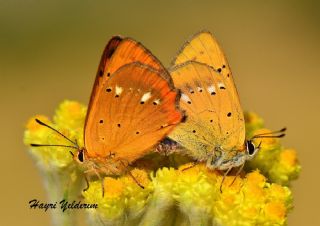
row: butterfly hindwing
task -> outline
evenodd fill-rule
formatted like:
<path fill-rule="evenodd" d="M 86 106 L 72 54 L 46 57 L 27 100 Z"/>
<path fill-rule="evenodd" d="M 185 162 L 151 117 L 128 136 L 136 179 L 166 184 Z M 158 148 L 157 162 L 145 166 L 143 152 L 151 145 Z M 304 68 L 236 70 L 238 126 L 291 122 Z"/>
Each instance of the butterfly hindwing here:
<path fill-rule="evenodd" d="M 171 77 L 169 75 L 166 70 L 153 54 L 141 44 L 130 38 L 123 38 L 120 36 L 114 36 L 108 43 L 102 55 L 95 81 L 92 91 L 87 114 L 86 119 L 84 132 L 85 142 L 85 147 L 91 132 L 88 125 L 90 125 L 95 122 L 94 112 L 98 112 L 101 107 L 97 101 L 101 95 L 103 95 L 105 91 L 103 88 L 105 84 L 109 79 L 114 72 L 124 65 L 129 64 L 133 62 L 138 62 L 147 66 L 158 72 L 168 83 L 172 83 Z"/>
<path fill-rule="evenodd" d="M 97 110 L 92 112 L 90 124 L 87 124 L 86 143 L 86 148 L 89 156 L 97 156 L 104 157 L 112 153 L 114 154 L 116 159 L 124 159 L 131 162 L 145 154 L 148 151 L 172 130 L 174 125 L 178 124 L 181 120 L 182 114 L 177 108 L 177 93 L 160 72 L 140 63 L 132 63 L 123 66 L 110 76 L 101 89 L 103 93 L 96 97 L 96 104 L 101 107 Z"/>

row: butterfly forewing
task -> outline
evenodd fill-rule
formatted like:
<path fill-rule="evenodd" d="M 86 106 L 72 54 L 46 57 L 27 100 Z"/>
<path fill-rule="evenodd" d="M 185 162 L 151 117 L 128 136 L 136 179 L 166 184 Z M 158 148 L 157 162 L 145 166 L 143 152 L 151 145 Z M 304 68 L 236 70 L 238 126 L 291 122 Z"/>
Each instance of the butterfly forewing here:
<path fill-rule="evenodd" d="M 177 93 L 160 72 L 148 66 L 137 63 L 132 63 L 123 66 L 110 76 L 110 78 L 102 85 L 101 89 L 103 93 L 96 97 L 96 103 L 99 109 L 93 110 L 85 131 L 85 142 L 88 155 L 91 157 L 97 156 L 104 157 L 112 153 L 118 159 L 124 159 L 130 162 L 142 156 L 147 152 L 173 129 L 173 126 L 179 123 L 182 116 L 181 112 L 177 108 Z"/>
<path fill-rule="evenodd" d="M 211 33 L 207 31 L 203 31 L 196 34 L 189 40 L 182 47 L 174 61 L 174 65 L 180 64 L 190 60 L 199 62 L 204 63 L 208 65 L 213 67 L 215 70 L 220 71 L 221 69 L 221 73 L 226 76 L 227 76 L 229 72 L 229 76 L 231 75 L 229 66 L 225 56 L 220 46 L 216 40 Z"/>
<path fill-rule="evenodd" d="M 180 103 L 181 108 L 185 110 L 188 117 L 186 122 L 179 125 L 169 136 L 177 141 L 190 150 L 192 155 L 199 159 L 205 158 L 207 153 L 212 153 L 215 147 L 221 147 L 224 151 L 241 150 L 243 146 L 245 138 L 244 118 L 236 88 L 234 84 L 228 63 L 221 48 L 210 32 L 200 32 L 185 44 L 174 61 L 175 66 L 170 70 L 176 87 L 182 90 L 182 95 Z"/>
<path fill-rule="evenodd" d="M 119 36 L 113 36 L 106 46 L 102 55 L 98 69 L 94 85 L 92 91 L 87 113 L 85 125 L 85 138 L 87 131 L 87 125 L 91 123 L 93 116 L 93 112 L 97 111 L 100 107 L 97 103 L 98 96 L 105 94 L 103 89 L 104 85 L 108 80 L 112 74 L 122 66 L 134 62 L 138 62 L 146 65 L 152 68 L 157 71 L 170 83 L 172 83 L 171 79 L 167 72 L 160 62 L 152 53 L 141 44 L 130 38 L 123 38 Z"/>
<path fill-rule="evenodd" d="M 203 31 L 196 34 L 188 41 L 182 47 L 174 61 L 174 65 L 178 65 L 190 60 L 200 62 L 208 65 L 212 67 L 226 79 L 226 83 L 230 87 L 232 87 L 235 91 L 236 98 L 239 99 L 232 75 L 231 70 L 226 58 L 222 49 L 214 37 L 211 33 L 207 31 Z"/>
<path fill-rule="evenodd" d="M 112 37 L 106 46 L 103 52 L 98 69 L 98 70 L 93 87 L 89 103 L 88 109 L 91 109 L 91 106 L 94 101 L 95 97 L 97 94 L 100 88 L 100 84 L 102 83 L 105 78 L 103 75 L 106 67 L 109 63 L 111 58 L 113 55 L 115 51 L 123 39 L 123 38 L 119 36 L 115 36 L 113 37 Z M 88 114 L 87 117 L 88 119 Z"/>

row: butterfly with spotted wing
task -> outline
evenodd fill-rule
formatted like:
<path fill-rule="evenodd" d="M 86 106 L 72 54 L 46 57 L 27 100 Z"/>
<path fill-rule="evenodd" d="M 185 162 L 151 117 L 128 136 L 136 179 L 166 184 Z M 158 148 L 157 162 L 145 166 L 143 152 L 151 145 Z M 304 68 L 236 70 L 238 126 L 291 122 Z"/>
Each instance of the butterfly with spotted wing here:
<path fill-rule="evenodd" d="M 73 145 L 37 144 L 30 144 L 35 147 L 48 146 L 57 146 L 77 149 L 76 153 L 71 152 L 77 162 L 84 166 L 87 174 L 120 175 L 127 171 L 128 165 L 151 151 L 153 147 L 159 142 L 181 121 L 183 114 L 178 108 L 179 93 L 175 90 L 171 77 L 156 57 L 141 44 L 130 38 L 123 38 L 115 35 L 108 43 L 101 58 L 93 88 L 85 121 L 84 134 L 84 147 L 79 147 L 76 142 L 71 140 L 57 130 L 37 119 L 38 123 L 55 131 L 67 139 Z"/>
<path fill-rule="evenodd" d="M 253 158 L 259 149 L 261 145 L 255 146 L 252 140 L 258 138 L 280 137 L 284 136 L 285 128 L 281 130 L 265 134 L 259 134 L 246 141 L 245 136 L 245 125 L 243 112 L 240 103 L 229 65 L 221 48 L 211 33 L 207 31 L 203 31 L 196 34 L 184 44 L 174 61 L 170 72 L 176 87 L 182 91 L 180 105 L 187 115 L 186 122 L 179 124 L 168 137 L 173 140 L 185 148 L 188 155 L 200 162 L 206 162 L 207 167 L 211 169 L 226 170 L 226 176 L 233 167 L 240 167 L 238 173 L 241 171 L 245 162 Z"/>

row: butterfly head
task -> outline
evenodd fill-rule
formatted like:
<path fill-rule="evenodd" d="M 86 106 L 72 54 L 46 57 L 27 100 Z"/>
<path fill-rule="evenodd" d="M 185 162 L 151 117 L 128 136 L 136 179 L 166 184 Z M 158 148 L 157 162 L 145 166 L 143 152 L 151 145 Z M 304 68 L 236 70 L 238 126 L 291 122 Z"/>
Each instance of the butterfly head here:
<path fill-rule="evenodd" d="M 212 155 L 209 156 L 207 160 L 207 167 L 210 169 L 227 170 L 231 168 L 236 167 L 243 165 L 246 161 L 254 157 L 254 156 L 259 148 L 260 147 L 255 147 L 253 143 L 251 141 L 247 141 L 245 147 L 246 145 L 246 151 L 230 150 L 228 151 L 223 149 L 220 147 L 216 147 Z"/>
<path fill-rule="evenodd" d="M 245 141 L 247 142 L 245 144 L 246 148 L 247 160 L 249 160 L 253 158 L 257 153 L 261 147 L 262 142 L 261 140 L 258 146 L 255 145 L 253 141 L 256 139 L 260 139 L 277 138 L 281 138 L 285 136 L 285 134 L 286 128 L 282 128 L 282 129 L 275 131 L 264 133 L 254 135 L 251 139 Z"/>
<path fill-rule="evenodd" d="M 35 120 L 35 121 L 42 126 L 46 127 L 48 128 L 62 137 L 69 142 L 70 142 L 70 145 L 58 144 L 29 144 L 33 147 L 62 147 L 75 150 L 75 153 L 71 151 L 68 152 L 72 155 L 72 156 L 74 160 L 80 164 L 82 164 L 85 162 L 86 158 L 86 150 L 84 147 L 80 148 L 77 142 L 72 140 L 62 133 L 56 129 L 47 124 L 43 122 L 38 119 Z"/>

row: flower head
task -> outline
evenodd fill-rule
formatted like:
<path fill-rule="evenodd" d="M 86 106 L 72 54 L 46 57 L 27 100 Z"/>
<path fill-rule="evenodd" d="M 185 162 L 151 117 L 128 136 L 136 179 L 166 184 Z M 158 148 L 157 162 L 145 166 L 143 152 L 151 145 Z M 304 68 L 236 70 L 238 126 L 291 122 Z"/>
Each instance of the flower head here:
<path fill-rule="evenodd" d="M 270 181 L 283 185 L 289 185 L 291 181 L 297 178 L 301 170 L 295 149 L 288 149 L 282 146 L 279 138 L 260 138 L 254 140 L 256 146 L 261 143 L 261 147 L 258 153 L 253 160 L 249 161 L 246 166 L 247 170 L 259 169 Z M 256 114 L 247 113 L 245 118 L 249 121 L 246 122 L 247 134 L 247 138 L 249 139 L 255 135 L 265 133 L 272 132 L 268 129 L 264 128 L 262 121 Z"/>
<path fill-rule="evenodd" d="M 81 192 L 86 202 L 98 204 L 98 209 L 92 209 L 88 210 L 89 219 L 96 225 L 160 225 L 260 225 L 285 225 L 288 212 L 292 209 L 292 194 L 289 188 L 290 181 L 297 178 L 301 169 L 295 150 L 283 147 L 278 138 L 254 139 L 256 145 L 262 144 L 260 150 L 254 159 L 246 164 L 245 170 L 236 175 L 236 169 L 225 176 L 223 172 L 216 170 L 210 170 L 203 164 L 193 164 L 190 159 L 183 156 L 183 148 L 178 152 L 173 151 L 169 156 L 155 152 L 127 167 L 126 172 L 121 176 L 107 175 L 103 180 L 91 178 L 88 190 Z M 86 111 L 86 107 L 74 101 L 64 101 L 58 108 L 52 122 L 47 117 L 39 115 L 32 118 L 28 121 L 24 141 L 27 145 L 31 143 L 42 144 L 56 144 L 71 145 L 69 141 L 60 135 L 36 122 L 36 118 L 58 130 L 72 140 L 83 146 L 83 130 Z M 83 173 L 74 162 L 67 148 L 59 147 L 31 147 L 30 151 L 44 171 L 50 169 L 50 176 L 58 174 L 58 179 L 61 183 L 63 193 L 70 192 L 75 196 L 79 196 L 83 184 L 79 182 L 79 178 L 83 178 Z M 264 127 L 263 120 L 255 113 L 245 113 L 247 140 L 257 134 L 265 133 L 270 131 Z M 76 189 L 69 189 L 69 184 L 77 184 Z"/>
<path fill-rule="evenodd" d="M 75 145 L 59 134 L 51 129 L 38 123 L 36 120 L 37 119 L 56 129 L 67 137 L 75 142 L 80 142 L 81 146 L 83 139 L 83 128 L 86 110 L 85 106 L 73 101 L 64 101 L 59 106 L 54 117 L 54 122 L 52 122 L 45 116 L 41 115 L 37 115 L 33 117 L 27 122 L 26 129 L 24 136 L 24 143 L 30 147 L 30 151 L 35 158 L 39 160 L 38 164 L 62 168 L 74 163 L 69 151 L 75 151 L 73 149 L 62 147 L 43 146 L 39 147 L 33 147 L 29 144 L 52 145 L 62 145 L 73 146 Z"/>

